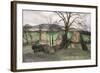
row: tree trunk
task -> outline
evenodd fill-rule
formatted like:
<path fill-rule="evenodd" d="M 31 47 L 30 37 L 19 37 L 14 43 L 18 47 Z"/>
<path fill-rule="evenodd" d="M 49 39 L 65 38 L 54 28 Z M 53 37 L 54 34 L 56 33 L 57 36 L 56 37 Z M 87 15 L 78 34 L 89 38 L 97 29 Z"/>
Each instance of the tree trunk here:
<path fill-rule="evenodd" d="M 52 47 L 53 45 L 53 31 L 51 37 L 52 35 Z"/>
<path fill-rule="evenodd" d="M 82 50 L 87 51 L 88 51 L 88 48 L 86 44 L 83 39 L 82 35 L 80 35 L 81 44 L 82 48 Z"/>
<path fill-rule="evenodd" d="M 67 48 L 69 43 L 67 33 L 68 35 L 68 31 L 66 30 L 65 29 L 65 33 L 62 37 L 62 46 L 63 48 Z"/>
<path fill-rule="evenodd" d="M 68 35 L 68 31 L 65 31 L 65 36 L 64 37 L 65 43 L 64 41 L 64 45 L 67 49 L 68 43 L 68 38 L 67 33 Z"/>
<path fill-rule="evenodd" d="M 51 40 L 51 32 L 49 30 L 48 34 L 49 32 L 49 41 L 50 47 L 52 43 Z"/>

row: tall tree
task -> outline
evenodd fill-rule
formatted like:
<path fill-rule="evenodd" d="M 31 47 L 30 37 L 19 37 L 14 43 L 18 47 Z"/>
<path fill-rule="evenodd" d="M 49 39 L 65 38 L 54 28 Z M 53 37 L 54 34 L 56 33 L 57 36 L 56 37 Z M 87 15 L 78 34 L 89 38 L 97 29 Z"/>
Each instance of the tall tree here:
<path fill-rule="evenodd" d="M 82 20 L 80 13 L 68 12 L 63 12 L 57 11 L 56 14 L 62 19 L 59 21 L 63 21 L 63 22 L 65 26 L 65 31 L 64 29 L 65 33 L 62 37 L 64 37 L 62 39 L 62 43 L 64 47 L 68 47 L 69 43 L 68 36 L 67 37 L 68 33 L 68 32 L 72 26 L 76 27 L 75 26 L 74 24 L 78 25 L 82 25 L 78 23 L 81 23 L 81 18 Z"/>

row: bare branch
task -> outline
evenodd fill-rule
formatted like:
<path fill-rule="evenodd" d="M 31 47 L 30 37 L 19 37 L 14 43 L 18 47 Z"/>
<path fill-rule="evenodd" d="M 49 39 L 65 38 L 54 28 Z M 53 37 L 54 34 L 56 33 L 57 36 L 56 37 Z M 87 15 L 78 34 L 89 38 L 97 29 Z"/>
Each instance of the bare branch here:
<path fill-rule="evenodd" d="M 71 15 L 70 11 L 68 14 L 69 14 L 68 19 L 67 17 L 68 22 L 67 20 L 67 27 L 70 21 Z"/>
<path fill-rule="evenodd" d="M 79 18 L 80 17 L 76 17 L 76 18 L 74 18 L 68 27 L 69 27 L 74 23 L 77 18 Z"/>
<path fill-rule="evenodd" d="M 67 21 L 63 13 L 61 12 L 56 12 L 61 19 L 63 20 L 65 25 L 67 24 Z"/>
<path fill-rule="evenodd" d="M 64 20 L 64 18 L 58 13 L 60 12 L 56 12 L 58 16 Z"/>

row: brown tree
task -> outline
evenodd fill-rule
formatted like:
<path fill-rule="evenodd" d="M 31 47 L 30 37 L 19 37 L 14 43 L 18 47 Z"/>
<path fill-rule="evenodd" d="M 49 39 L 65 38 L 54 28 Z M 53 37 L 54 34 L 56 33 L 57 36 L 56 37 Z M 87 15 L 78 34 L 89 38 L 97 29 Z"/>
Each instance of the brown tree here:
<path fill-rule="evenodd" d="M 72 26 L 78 25 L 82 25 L 78 23 L 81 23 L 81 18 L 82 20 L 80 13 L 70 12 L 63 12 L 57 11 L 56 14 L 61 18 L 60 21 L 64 21 L 63 22 L 65 26 L 65 30 L 64 28 L 65 34 L 61 37 L 63 37 L 62 40 L 62 44 L 64 47 L 68 47 L 68 46 L 70 42 L 68 39 L 68 35 L 67 37 L 68 32 Z"/>

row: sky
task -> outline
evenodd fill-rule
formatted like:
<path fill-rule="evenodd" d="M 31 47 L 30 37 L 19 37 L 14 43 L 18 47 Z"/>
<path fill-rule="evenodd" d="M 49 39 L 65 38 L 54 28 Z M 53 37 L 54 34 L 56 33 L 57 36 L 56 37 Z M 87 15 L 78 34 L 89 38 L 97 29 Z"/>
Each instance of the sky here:
<path fill-rule="evenodd" d="M 24 25 L 28 24 L 33 26 L 36 25 L 42 24 L 46 24 L 50 23 L 51 24 L 55 23 L 55 21 L 57 21 L 61 19 L 55 12 L 49 11 L 42 11 L 28 10 L 23 10 L 23 25 Z M 82 21 L 84 21 L 84 25 L 85 24 L 89 27 L 87 28 L 86 28 L 89 32 L 91 29 L 90 25 L 91 27 L 91 14 L 89 13 L 78 13 L 82 15 Z M 65 26 L 64 25 L 63 21 L 62 20 L 60 23 L 59 21 L 59 25 Z M 80 26 L 74 25 L 76 26 L 72 26 L 73 28 L 77 28 Z M 72 20 L 74 18 L 73 16 Z M 83 27 L 80 28 L 83 29 Z"/>

